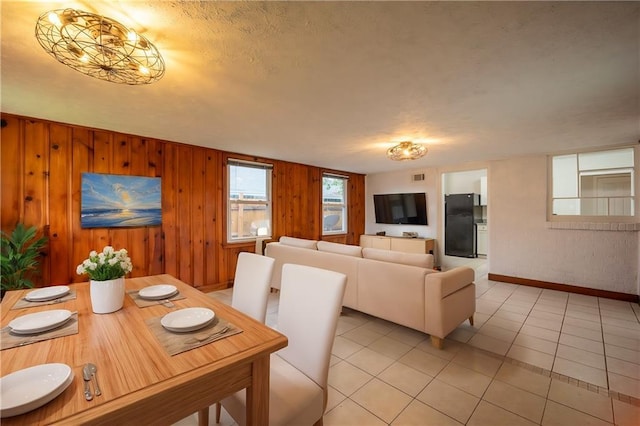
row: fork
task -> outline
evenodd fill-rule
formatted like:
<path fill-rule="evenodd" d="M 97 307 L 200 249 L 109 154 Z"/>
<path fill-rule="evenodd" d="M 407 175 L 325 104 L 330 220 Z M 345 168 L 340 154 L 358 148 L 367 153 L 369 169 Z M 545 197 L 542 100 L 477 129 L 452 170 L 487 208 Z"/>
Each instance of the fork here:
<path fill-rule="evenodd" d="M 223 334 L 227 332 L 229 330 L 229 326 L 226 326 L 221 329 L 217 331 L 210 334 L 204 335 L 195 335 L 186 341 L 186 343 L 199 343 L 213 338 Z"/>
<path fill-rule="evenodd" d="M 168 299 L 166 299 L 158 302 L 158 304 L 161 304 L 165 306 L 166 307 L 171 308 L 175 307 L 175 304 Z"/>

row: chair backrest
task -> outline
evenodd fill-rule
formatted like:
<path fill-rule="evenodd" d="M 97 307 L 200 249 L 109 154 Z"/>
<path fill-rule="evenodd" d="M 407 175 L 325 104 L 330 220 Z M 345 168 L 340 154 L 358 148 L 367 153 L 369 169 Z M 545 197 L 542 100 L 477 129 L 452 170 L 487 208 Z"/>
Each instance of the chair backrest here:
<path fill-rule="evenodd" d="M 264 323 L 266 318 L 267 301 L 270 289 L 270 285 L 275 261 L 271 258 L 247 252 L 241 252 L 238 257 L 234 282 L 231 305 L 235 308 L 257 320 Z"/>
<path fill-rule="evenodd" d="M 276 353 L 306 375 L 326 391 L 330 358 L 347 279 L 346 275 L 336 272 L 303 265 L 285 264 L 283 266 L 278 318 L 278 330 L 288 337 L 288 346 Z"/>

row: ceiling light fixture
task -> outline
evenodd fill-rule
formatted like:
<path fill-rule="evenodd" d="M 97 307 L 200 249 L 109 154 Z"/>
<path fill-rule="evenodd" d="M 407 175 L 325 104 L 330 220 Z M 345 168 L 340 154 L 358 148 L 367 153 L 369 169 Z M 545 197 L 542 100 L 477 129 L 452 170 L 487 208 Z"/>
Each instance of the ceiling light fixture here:
<path fill-rule="evenodd" d="M 423 145 L 414 143 L 410 141 L 405 141 L 387 150 L 387 156 L 392 160 L 400 161 L 407 160 L 414 160 L 423 157 L 427 152 L 427 148 Z"/>
<path fill-rule="evenodd" d="M 59 9 L 42 14 L 36 24 L 35 35 L 41 46 L 58 61 L 78 71 L 93 77 L 111 82 L 132 85 L 149 84 L 161 79 L 165 71 L 165 64 L 156 47 L 143 36 L 110 18 L 91 13 L 73 9 Z"/>

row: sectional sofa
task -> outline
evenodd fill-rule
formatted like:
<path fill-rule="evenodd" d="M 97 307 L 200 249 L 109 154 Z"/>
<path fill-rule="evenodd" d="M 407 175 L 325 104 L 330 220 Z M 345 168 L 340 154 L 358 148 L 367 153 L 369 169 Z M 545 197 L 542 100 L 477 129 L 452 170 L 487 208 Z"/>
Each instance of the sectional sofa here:
<path fill-rule="evenodd" d="M 282 265 L 286 263 L 301 264 L 340 272 L 347 276 L 347 285 L 343 301 L 344 306 L 429 334 L 433 345 L 442 349 L 443 338 L 468 318 L 472 326 L 475 309 L 475 289 L 473 268 L 460 267 L 444 272 L 433 270 L 433 256 L 429 254 L 413 254 L 319 241 L 302 239 L 283 236 L 277 241 L 266 244 L 265 255 L 275 259 L 275 265 L 271 286 L 276 289 L 280 288 Z"/>

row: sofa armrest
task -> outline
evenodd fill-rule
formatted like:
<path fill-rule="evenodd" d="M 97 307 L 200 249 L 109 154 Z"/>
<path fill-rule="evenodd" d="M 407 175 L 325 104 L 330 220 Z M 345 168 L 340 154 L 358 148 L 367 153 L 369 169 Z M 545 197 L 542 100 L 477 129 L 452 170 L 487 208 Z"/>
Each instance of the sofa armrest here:
<path fill-rule="evenodd" d="M 427 274 L 426 279 L 425 277 L 427 297 L 431 294 L 438 300 L 443 299 L 473 282 L 475 277 L 475 273 L 473 269 L 468 267 L 458 267 L 447 271 Z"/>
<path fill-rule="evenodd" d="M 474 282 L 475 274 L 473 269 L 466 267 L 458 267 L 445 272 L 432 273 L 425 275 L 425 332 L 433 336 L 443 339 L 460 324 L 474 315 L 475 311 L 475 286 Z"/>

